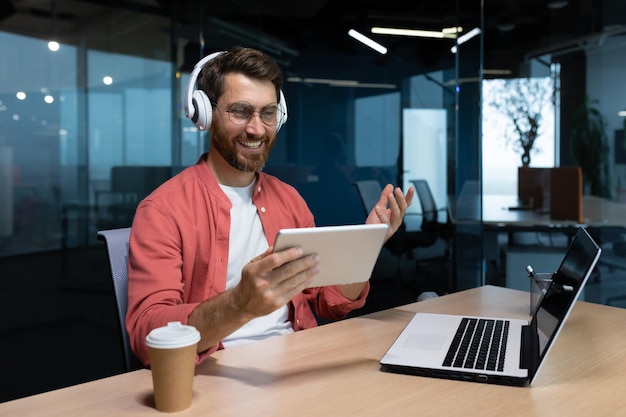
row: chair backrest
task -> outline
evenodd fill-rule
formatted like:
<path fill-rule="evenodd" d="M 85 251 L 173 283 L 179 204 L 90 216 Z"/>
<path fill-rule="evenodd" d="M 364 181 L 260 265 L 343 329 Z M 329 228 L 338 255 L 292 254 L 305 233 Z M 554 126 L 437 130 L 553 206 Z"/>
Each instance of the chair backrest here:
<path fill-rule="evenodd" d="M 364 207 L 367 216 L 379 200 L 382 189 L 380 183 L 376 180 L 359 180 L 354 182 L 354 184 L 357 189 Z"/>
<path fill-rule="evenodd" d="M 415 188 L 421 206 L 423 219 L 423 223 L 437 223 L 438 219 L 438 210 L 432 193 L 427 181 L 422 179 L 418 179 L 416 180 L 411 180 L 411 182 Z"/>
<path fill-rule="evenodd" d="M 108 259 L 111 271 L 116 302 L 121 333 L 124 363 L 126 371 L 138 369 L 143 366 L 133 353 L 130 346 L 130 342 L 125 323 L 128 305 L 128 260 L 130 232 L 131 228 L 125 228 L 97 231 L 98 239 L 105 241 L 107 251 Z"/>

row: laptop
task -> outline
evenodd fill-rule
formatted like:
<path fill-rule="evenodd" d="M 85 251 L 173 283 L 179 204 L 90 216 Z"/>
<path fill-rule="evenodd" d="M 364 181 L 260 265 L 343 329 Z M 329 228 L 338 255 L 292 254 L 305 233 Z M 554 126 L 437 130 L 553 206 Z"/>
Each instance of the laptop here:
<path fill-rule="evenodd" d="M 523 386 L 532 384 L 599 258 L 601 250 L 583 227 L 578 229 L 561 263 L 530 321 L 497 317 L 482 317 L 420 313 L 416 313 L 412 319 L 380 360 L 381 370 L 423 376 L 506 385 Z"/>
<path fill-rule="evenodd" d="M 296 246 L 302 247 L 305 255 L 314 253 L 320 256 L 320 271 L 313 278 L 308 287 L 315 287 L 346 284 L 366 281 L 370 278 L 375 265 L 381 251 L 388 228 L 387 224 L 360 224 L 355 225 L 331 226 L 300 228 L 281 229 L 277 234 L 274 246 L 276 251 Z"/>

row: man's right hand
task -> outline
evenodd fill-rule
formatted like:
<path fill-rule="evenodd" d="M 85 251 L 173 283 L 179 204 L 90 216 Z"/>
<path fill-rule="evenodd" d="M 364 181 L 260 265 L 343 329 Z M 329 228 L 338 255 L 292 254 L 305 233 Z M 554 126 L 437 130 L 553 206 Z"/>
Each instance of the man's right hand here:
<path fill-rule="evenodd" d="M 306 288 L 313 276 L 319 272 L 319 257 L 315 255 L 303 256 L 302 249 L 297 247 L 273 253 L 273 248 L 269 248 L 266 252 L 252 260 L 243 268 L 241 282 L 233 289 L 232 298 L 236 306 L 245 314 L 249 315 L 250 319 L 268 314 L 285 305 L 295 296 Z"/>
<path fill-rule="evenodd" d="M 189 316 L 188 324 L 195 326 L 201 332 L 201 339 L 198 345 L 198 352 L 202 352 L 216 346 L 223 338 L 231 334 L 252 319 L 268 314 L 285 305 L 293 298 L 307 287 L 312 277 L 319 272 L 319 257 L 315 255 L 303 256 L 301 248 L 292 248 L 273 253 L 273 248 L 269 248 L 266 252 L 250 261 L 243 269 L 241 282 L 233 288 L 215 297 L 206 300 L 195 308 Z"/>

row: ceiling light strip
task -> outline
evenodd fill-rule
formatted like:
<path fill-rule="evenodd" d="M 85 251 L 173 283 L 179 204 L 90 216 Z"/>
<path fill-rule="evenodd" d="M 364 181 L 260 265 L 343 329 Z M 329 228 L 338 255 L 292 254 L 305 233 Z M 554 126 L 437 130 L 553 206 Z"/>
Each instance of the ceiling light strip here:
<path fill-rule="evenodd" d="M 458 46 L 468 41 L 481 33 L 481 29 L 477 27 L 458 37 L 457 42 L 457 44 L 452 47 L 451 50 L 452 53 L 456 53 L 458 49 Z"/>
<path fill-rule="evenodd" d="M 398 87 L 394 84 L 376 83 L 362 83 L 358 81 L 354 80 L 325 79 L 313 78 L 288 77 L 287 80 L 289 82 L 296 82 L 308 84 L 324 84 L 333 87 L 344 87 L 367 88 L 395 89 Z"/>
<path fill-rule="evenodd" d="M 387 53 L 387 48 L 377 42 L 373 40 L 353 29 L 348 30 L 348 35 L 352 37 L 358 41 L 373 49 L 383 55 Z"/>
<path fill-rule="evenodd" d="M 456 33 L 448 30 L 445 31 L 412 30 L 414 29 L 384 28 L 386 27 L 372 27 L 371 30 L 372 33 L 379 34 L 400 36 L 415 37 L 434 38 L 443 39 L 443 38 L 450 39 L 456 39 Z"/>

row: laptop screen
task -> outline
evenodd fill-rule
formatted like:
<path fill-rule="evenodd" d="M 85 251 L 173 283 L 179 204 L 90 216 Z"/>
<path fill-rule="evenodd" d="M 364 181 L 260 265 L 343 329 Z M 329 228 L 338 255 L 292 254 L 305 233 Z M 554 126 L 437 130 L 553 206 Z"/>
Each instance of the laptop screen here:
<path fill-rule="evenodd" d="M 536 329 L 538 338 L 538 364 L 542 361 L 547 352 L 547 347 L 551 345 L 558 332 L 561 323 L 565 320 L 597 260 L 600 250 L 584 229 L 579 228 L 560 266 L 553 277 L 553 282 L 544 296 L 531 323 L 531 328 Z"/>

